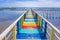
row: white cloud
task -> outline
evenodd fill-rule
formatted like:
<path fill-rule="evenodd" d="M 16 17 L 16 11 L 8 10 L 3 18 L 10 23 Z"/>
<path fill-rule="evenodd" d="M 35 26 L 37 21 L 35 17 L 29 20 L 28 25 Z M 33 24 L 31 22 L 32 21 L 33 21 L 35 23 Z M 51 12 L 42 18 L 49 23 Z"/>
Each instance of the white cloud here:
<path fill-rule="evenodd" d="M 0 4 L 0 7 L 9 7 L 7 6 L 12 7 L 60 7 L 60 2 L 49 1 L 45 0 L 46 1 L 42 0 L 38 0 L 40 1 L 33 1 L 35 2 L 30 1 L 20 2 L 8 3 L 6 3 Z"/>

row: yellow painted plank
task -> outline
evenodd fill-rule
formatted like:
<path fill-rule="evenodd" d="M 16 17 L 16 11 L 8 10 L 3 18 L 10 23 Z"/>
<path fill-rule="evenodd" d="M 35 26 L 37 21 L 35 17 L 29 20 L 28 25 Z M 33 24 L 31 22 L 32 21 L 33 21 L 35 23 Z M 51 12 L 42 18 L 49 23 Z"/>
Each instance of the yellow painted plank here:
<path fill-rule="evenodd" d="M 26 26 L 39 26 L 37 23 L 33 22 L 24 22 L 23 25 Z"/>

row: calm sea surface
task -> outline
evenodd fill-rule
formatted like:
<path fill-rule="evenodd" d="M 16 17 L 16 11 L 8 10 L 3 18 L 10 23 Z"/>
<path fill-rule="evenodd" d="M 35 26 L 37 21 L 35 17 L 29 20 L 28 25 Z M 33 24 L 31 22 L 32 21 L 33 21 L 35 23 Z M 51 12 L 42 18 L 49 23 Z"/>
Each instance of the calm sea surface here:
<path fill-rule="evenodd" d="M 2 32 L 3 31 L 7 28 L 8 28 L 8 26 L 12 24 L 19 16 L 21 16 L 23 11 L 11 11 L 5 10 L 7 11 L 0 11 L 0 35 Z M 53 19 L 51 16 L 51 20 L 48 16 L 48 20 L 53 24 L 59 29 L 60 29 L 60 18 L 58 17 L 56 18 L 58 19 Z M 60 16 L 60 14 L 58 15 L 57 16 Z M 44 15 L 46 15 L 45 13 Z M 53 15 L 52 14 L 52 16 L 53 16 Z"/>
<path fill-rule="evenodd" d="M 9 11 L 5 10 L 7 11 L 0 11 L 0 32 L 1 34 L 3 30 L 4 31 L 7 27 L 8 29 L 8 26 L 12 24 L 21 14 L 22 16 L 22 12 L 24 11 Z"/>

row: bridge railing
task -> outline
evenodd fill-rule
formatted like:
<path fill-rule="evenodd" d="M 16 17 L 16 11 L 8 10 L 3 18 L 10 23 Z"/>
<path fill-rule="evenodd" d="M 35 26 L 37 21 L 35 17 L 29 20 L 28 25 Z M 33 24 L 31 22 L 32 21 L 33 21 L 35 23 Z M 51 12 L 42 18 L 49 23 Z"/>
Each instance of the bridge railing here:
<path fill-rule="evenodd" d="M 45 33 L 44 37 L 45 36 L 47 35 L 48 36 L 48 40 L 57 40 L 55 39 L 60 40 L 60 30 L 59 30 L 51 23 L 46 19 L 43 17 L 37 12 L 36 12 L 41 20 L 40 21 L 40 26 L 45 29 L 43 30 Z M 21 18 L 23 19 L 23 15 L 27 12 L 24 12 L 15 22 L 8 27 L 5 31 L 0 34 L 0 40 L 10 40 L 8 39 L 16 40 L 16 24 L 19 23 Z M 18 24 L 18 26 L 19 26 L 19 25 Z"/>
<path fill-rule="evenodd" d="M 33 12 L 36 12 L 40 17 L 40 19 L 42 19 L 42 23 L 43 23 L 42 26 L 40 25 L 42 27 L 43 25 L 44 29 L 46 35 L 44 36 L 47 36 L 48 40 L 60 40 L 60 30 L 56 28 L 58 27 L 55 26 L 45 18 L 42 16 L 36 11 Z M 44 28 L 44 26 L 45 26 L 45 27 Z M 40 20 L 40 21 L 41 21 L 41 20 Z"/>
<path fill-rule="evenodd" d="M 26 10 L 23 14 L 22 12 L 22 15 L 14 22 L 7 28 L 6 29 L 6 30 L 1 33 L 0 36 L 0 40 L 12 40 L 10 39 L 15 40 L 16 40 L 16 32 L 17 34 L 16 29 L 17 24 L 16 26 L 17 23 L 17 21 L 18 23 L 21 18 L 26 12 Z"/>

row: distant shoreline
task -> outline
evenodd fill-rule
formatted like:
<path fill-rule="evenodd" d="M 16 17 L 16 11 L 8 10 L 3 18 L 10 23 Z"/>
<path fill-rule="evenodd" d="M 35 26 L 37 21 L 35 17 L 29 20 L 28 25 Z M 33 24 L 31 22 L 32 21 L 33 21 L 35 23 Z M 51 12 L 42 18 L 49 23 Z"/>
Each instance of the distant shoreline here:
<path fill-rule="evenodd" d="M 25 11 L 29 9 L 40 10 L 60 10 L 60 7 L 0 7 L 0 12 L 2 10 L 6 10 L 17 11 Z"/>

